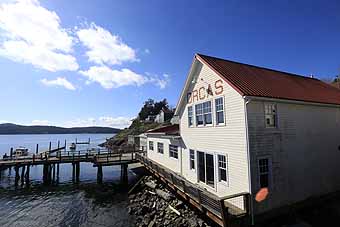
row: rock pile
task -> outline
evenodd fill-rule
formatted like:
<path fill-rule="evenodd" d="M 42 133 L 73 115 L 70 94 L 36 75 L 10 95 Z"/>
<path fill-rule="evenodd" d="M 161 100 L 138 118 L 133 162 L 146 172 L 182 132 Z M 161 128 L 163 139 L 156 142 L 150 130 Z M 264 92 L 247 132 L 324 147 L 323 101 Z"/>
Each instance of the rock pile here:
<path fill-rule="evenodd" d="M 174 194 L 161 184 L 156 181 L 153 177 L 147 175 L 140 184 L 141 190 L 138 192 L 129 196 L 129 205 L 128 210 L 130 214 L 135 216 L 135 223 L 137 227 L 144 227 L 180 226 L 187 227 L 206 227 L 210 225 L 200 218 L 198 214 L 192 209 L 174 196 Z"/>

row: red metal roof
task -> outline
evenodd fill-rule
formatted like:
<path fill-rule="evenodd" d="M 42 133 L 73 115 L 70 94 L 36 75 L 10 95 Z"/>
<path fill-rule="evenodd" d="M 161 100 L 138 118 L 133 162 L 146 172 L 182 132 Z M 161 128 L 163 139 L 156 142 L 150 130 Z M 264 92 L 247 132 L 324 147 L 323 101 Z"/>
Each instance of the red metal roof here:
<path fill-rule="evenodd" d="M 249 96 L 254 96 L 284 99 L 331 104 L 340 104 L 340 90 L 333 87 L 332 86 L 317 79 L 279 71 L 251 65 L 239 63 L 231 61 L 208 56 L 197 53 L 196 57 L 207 65 L 219 75 L 228 83 L 242 95 Z"/>
<path fill-rule="evenodd" d="M 174 134 L 178 134 L 179 132 L 179 125 L 177 124 L 173 124 L 175 125 L 171 125 L 158 128 L 149 130 L 149 131 L 146 132 L 148 133 L 157 133 Z"/>

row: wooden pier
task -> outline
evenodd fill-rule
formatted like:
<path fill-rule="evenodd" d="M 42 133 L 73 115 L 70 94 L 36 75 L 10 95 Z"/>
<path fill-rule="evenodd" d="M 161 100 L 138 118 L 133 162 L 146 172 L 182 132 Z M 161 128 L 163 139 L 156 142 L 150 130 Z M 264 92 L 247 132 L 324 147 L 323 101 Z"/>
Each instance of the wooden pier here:
<path fill-rule="evenodd" d="M 156 177 L 164 183 L 186 201 L 192 205 L 205 215 L 215 222 L 217 224 L 224 227 L 231 226 L 236 222 L 244 224 L 248 223 L 250 215 L 250 194 L 246 192 L 224 197 L 218 197 L 195 184 L 191 183 L 169 169 L 149 159 L 141 153 L 136 154 L 136 156 L 139 161 Z M 234 206 L 236 202 L 238 206 Z"/>
<path fill-rule="evenodd" d="M 75 182 L 79 182 L 80 170 L 80 163 L 92 163 L 97 169 L 97 182 L 101 184 L 103 177 L 102 166 L 109 166 L 120 165 L 122 169 L 121 173 L 122 173 L 121 179 L 127 181 L 128 179 L 128 165 L 138 162 L 136 158 L 136 153 L 138 153 L 133 146 L 128 146 L 121 148 L 112 150 L 106 149 L 92 149 L 73 151 L 67 151 L 66 146 L 60 147 L 58 142 L 58 148 L 52 149 L 50 144 L 49 150 L 24 157 L 18 157 L 10 156 L 0 160 L 0 171 L 9 168 L 14 168 L 15 172 L 15 185 L 19 185 L 19 181 L 21 178 L 21 183 L 29 185 L 30 171 L 31 166 L 42 165 L 43 167 L 42 179 L 44 184 L 50 184 L 54 182 L 59 182 L 59 164 L 72 163 L 72 180 Z"/>

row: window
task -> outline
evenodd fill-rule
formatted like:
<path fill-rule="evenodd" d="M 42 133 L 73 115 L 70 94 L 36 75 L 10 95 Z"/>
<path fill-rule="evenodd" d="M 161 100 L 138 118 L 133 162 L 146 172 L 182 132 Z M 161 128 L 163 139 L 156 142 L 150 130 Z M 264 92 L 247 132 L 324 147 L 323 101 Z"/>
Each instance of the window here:
<path fill-rule="evenodd" d="M 188 109 L 188 123 L 189 127 L 193 125 L 193 118 L 192 120 L 193 116 L 193 110 L 192 106 L 189 106 Z"/>
<path fill-rule="evenodd" d="M 215 103 L 216 115 L 216 123 L 219 124 L 223 124 L 224 122 L 224 108 L 223 97 L 222 97 L 215 99 Z"/>
<path fill-rule="evenodd" d="M 207 125 L 212 124 L 212 118 L 211 105 L 211 101 L 210 101 L 199 104 L 196 104 L 195 107 L 196 121 L 196 125 Z"/>
<path fill-rule="evenodd" d="M 189 152 L 190 167 L 191 170 L 194 170 L 195 168 L 195 151 L 190 149 Z"/>
<path fill-rule="evenodd" d="M 163 143 L 159 143 L 158 141 L 157 146 L 158 153 L 159 153 L 163 154 L 164 152 L 164 144 Z"/>
<path fill-rule="evenodd" d="M 265 104 L 265 121 L 266 127 L 271 128 L 276 127 L 277 125 L 277 117 L 276 108 L 276 104 Z"/>
<path fill-rule="evenodd" d="M 201 182 L 203 182 L 208 185 L 212 187 L 214 187 L 215 180 L 214 167 L 214 156 L 211 154 L 206 153 L 198 151 L 197 153 L 198 157 L 198 180 Z"/>
<path fill-rule="evenodd" d="M 227 179 L 227 163 L 226 156 L 224 155 L 218 155 L 218 167 L 219 181 L 222 182 L 220 181 L 225 181 L 226 183 Z"/>
<path fill-rule="evenodd" d="M 178 146 L 173 145 L 169 145 L 169 156 L 174 158 L 178 159 Z"/>
<path fill-rule="evenodd" d="M 195 105 L 195 107 L 196 121 L 196 125 L 203 125 L 204 121 L 203 120 L 203 104 L 199 104 Z"/>
<path fill-rule="evenodd" d="M 204 122 L 204 124 L 212 124 L 212 118 L 211 105 L 211 101 L 207 101 L 209 102 L 204 102 L 203 105 Z"/>
<path fill-rule="evenodd" d="M 153 141 L 149 141 L 149 150 L 153 151 L 154 149 Z"/>
<path fill-rule="evenodd" d="M 270 175 L 269 170 L 269 159 L 267 158 L 263 158 L 258 160 L 259 179 L 260 188 L 265 188 L 269 187 L 269 179 Z"/>

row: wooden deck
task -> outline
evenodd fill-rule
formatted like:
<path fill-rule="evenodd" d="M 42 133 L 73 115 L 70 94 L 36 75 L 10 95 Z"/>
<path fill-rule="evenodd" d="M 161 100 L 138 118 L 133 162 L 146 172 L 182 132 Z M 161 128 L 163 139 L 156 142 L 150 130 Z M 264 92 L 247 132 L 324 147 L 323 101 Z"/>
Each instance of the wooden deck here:
<path fill-rule="evenodd" d="M 191 183 L 169 169 L 149 159 L 142 154 L 138 153 L 136 157 L 149 171 L 166 184 L 185 200 L 187 201 L 212 220 L 219 225 L 224 227 L 229 226 L 232 221 L 236 219 L 247 218 L 250 211 L 249 207 L 250 197 L 249 193 L 241 193 L 234 195 L 223 197 L 218 197 L 213 194 L 208 192 L 197 185 Z M 235 200 L 237 205 L 235 205 Z"/>

